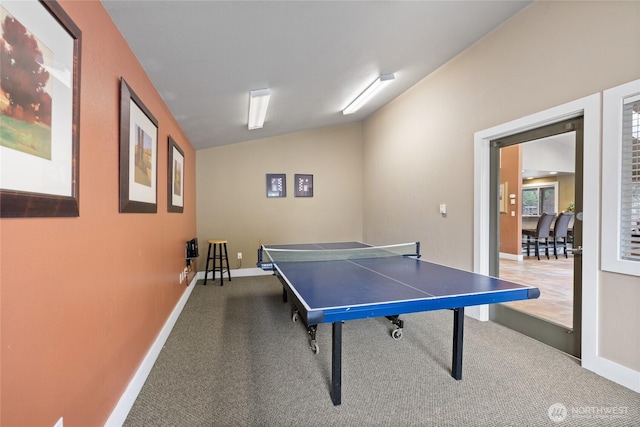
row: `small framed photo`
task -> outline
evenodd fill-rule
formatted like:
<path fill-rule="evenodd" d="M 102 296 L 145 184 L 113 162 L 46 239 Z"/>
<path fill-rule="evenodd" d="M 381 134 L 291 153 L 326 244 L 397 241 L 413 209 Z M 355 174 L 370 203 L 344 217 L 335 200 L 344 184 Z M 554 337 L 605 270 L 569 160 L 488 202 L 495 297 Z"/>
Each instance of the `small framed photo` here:
<path fill-rule="evenodd" d="M 184 174 L 185 162 L 184 153 L 171 136 L 168 136 L 168 170 L 167 174 L 168 180 L 168 212 L 172 212 L 183 213 L 184 205 Z"/>
<path fill-rule="evenodd" d="M 271 198 L 276 197 L 286 197 L 286 174 L 267 174 L 266 177 L 267 193 L 267 197 Z"/>
<path fill-rule="evenodd" d="M 2 59 L 0 69 L 2 88 L 0 94 L 0 217 L 79 217 L 79 147 L 80 101 L 81 31 L 56 1 L 32 1 L 6 2 L 0 3 L 0 55 Z"/>
<path fill-rule="evenodd" d="M 158 122 L 122 77 L 121 82 L 120 129 L 120 181 L 119 212 L 124 213 L 157 213 L 157 182 L 158 160 L 157 144 Z"/>
<path fill-rule="evenodd" d="M 500 184 L 499 191 L 500 213 L 507 213 L 508 209 L 508 182 L 503 182 L 505 183 Z"/>
<path fill-rule="evenodd" d="M 295 174 L 295 197 L 313 197 L 313 175 L 305 174 Z"/>

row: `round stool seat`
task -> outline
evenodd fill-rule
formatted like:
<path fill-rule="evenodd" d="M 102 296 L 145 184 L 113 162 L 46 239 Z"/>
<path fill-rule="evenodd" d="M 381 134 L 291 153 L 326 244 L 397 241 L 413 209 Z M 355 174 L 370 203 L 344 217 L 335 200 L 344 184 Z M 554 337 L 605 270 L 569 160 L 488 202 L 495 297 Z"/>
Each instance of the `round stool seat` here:
<path fill-rule="evenodd" d="M 208 243 L 211 244 L 224 244 L 228 243 L 228 241 L 226 240 L 211 239 L 213 240 L 208 240 Z"/>

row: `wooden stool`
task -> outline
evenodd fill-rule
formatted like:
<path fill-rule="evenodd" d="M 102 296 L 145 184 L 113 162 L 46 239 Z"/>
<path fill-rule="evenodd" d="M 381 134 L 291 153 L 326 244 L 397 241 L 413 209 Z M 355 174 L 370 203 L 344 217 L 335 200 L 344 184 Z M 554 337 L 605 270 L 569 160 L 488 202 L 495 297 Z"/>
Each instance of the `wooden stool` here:
<path fill-rule="evenodd" d="M 213 266 L 212 270 L 213 276 L 213 280 L 215 280 L 215 275 L 216 271 L 220 271 L 221 286 L 223 286 L 224 271 L 226 271 L 228 275 L 228 280 L 231 281 L 227 249 L 227 240 L 208 240 L 208 247 L 204 285 L 206 285 L 209 268 L 209 264 L 210 260 L 213 261 Z M 219 260 L 219 268 L 216 268 L 216 260 Z M 226 270 L 223 266 L 223 261 L 226 261 Z"/>

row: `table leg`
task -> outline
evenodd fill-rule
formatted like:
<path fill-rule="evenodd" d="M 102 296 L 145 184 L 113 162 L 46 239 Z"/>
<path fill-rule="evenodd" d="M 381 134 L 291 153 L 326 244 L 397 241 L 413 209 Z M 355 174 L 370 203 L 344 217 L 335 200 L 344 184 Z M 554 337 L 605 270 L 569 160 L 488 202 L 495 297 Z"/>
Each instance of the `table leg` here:
<path fill-rule="evenodd" d="M 209 262 L 211 258 L 211 248 L 212 244 L 209 244 L 208 247 L 206 264 L 205 273 L 204 285 L 206 286 L 208 273 L 209 271 Z M 214 279 L 215 277 L 215 262 L 214 264 Z"/>
<path fill-rule="evenodd" d="M 463 339 L 464 319 L 464 308 L 454 309 L 453 345 L 452 366 L 452 377 L 457 380 L 461 380 L 462 376 Z"/>
<path fill-rule="evenodd" d="M 334 322 L 332 325 L 332 373 L 331 396 L 334 406 L 341 405 L 341 367 L 342 333 L 342 322 Z"/>
<path fill-rule="evenodd" d="M 217 250 L 218 244 L 214 244 L 213 247 L 213 275 L 212 280 L 215 281 L 216 267 L 217 254 Z M 221 274 L 222 276 L 222 272 L 221 270 Z M 221 275 L 221 279 L 222 281 L 222 277 Z M 221 260 L 220 263 L 222 262 Z"/>

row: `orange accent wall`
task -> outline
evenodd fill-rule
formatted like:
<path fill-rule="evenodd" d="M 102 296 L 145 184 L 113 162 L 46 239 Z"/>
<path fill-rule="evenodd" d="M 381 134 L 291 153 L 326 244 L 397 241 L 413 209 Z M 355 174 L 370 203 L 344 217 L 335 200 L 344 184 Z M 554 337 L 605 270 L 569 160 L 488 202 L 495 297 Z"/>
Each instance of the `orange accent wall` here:
<path fill-rule="evenodd" d="M 186 287 L 178 283 L 179 273 L 184 267 L 184 243 L 196 235 L 195 191 L 195 152 L 100 2 L 59 1 L 82 32 L 79 212 L 79 218 L 0 219 L 0 329 L 0 425 L 5 426 L 52 426 L 63 416 L 65 425 L 103 425 Z M 158 214 L 122 214 L 118 213 L 119 80 L 122 75 L 158 120 Z M 185 153 L 185 207 L 183 214 L 167 213 L 167 144 L 168 134 L 176 140 Z"/>
<path fill-rule="evenodd" d="M 522 171 L 522 149 L 520 144 L 507 147 L 501 148 L 500 177 L 500 183 L 505 185 L 507 192 L 504 196 L 506 197 L 506 212 L 500 212 L 500 252 L 515 255 L 520 255 L 522 251 L 521 244 L 522 222 L 521 202 L 522 186 L 521 169 Z M 515 204 L 510 204 L 509 194 L 515 194 Z M 511 216 L 511 211 L 515 212 L 515 216 Z"/>

